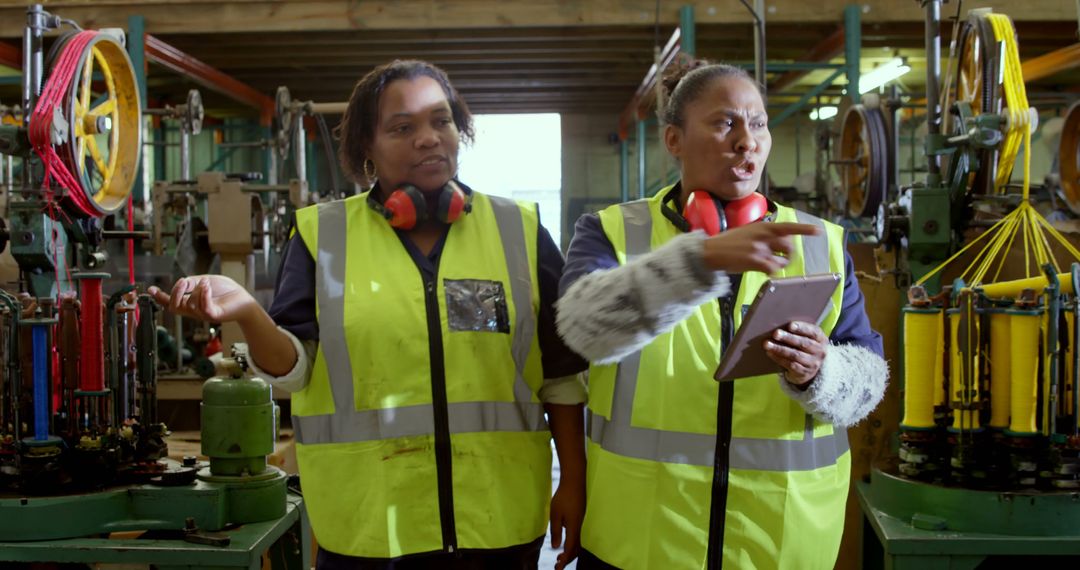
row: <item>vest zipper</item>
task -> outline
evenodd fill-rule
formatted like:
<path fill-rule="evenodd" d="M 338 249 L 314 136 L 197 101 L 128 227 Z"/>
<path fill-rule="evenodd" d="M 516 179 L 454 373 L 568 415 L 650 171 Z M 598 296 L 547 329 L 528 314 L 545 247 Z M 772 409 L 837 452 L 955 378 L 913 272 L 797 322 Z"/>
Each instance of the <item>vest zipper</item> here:
<path fill-rule="evenodd" d="M 734 382 L 719 382 L 718 393 L 716 442 L 708 543 L 707 566 L 708 570 L 721 570 L 723 563 L 723 550 L 726 508 L 729 480 L 729 452 L 732 435 L 732 417 L 734 390 Z M 726 351 L 734 336 L 733 303 L 734 291 L 728 296 L 720 300 L 722 350 Z"/>
<path fill-rule="evenodd" d="M 442 339 L 441 319 L 439 309 L 436 283 L 434 279 L 425 279 L 425 299 L 429 340 L 429 353 L 431 369 L 432 398 L 439 506 L 440 518 L 444 550 L 453 554 L 457 549 L 453 499 L 451 445 L 448 415 L 448 408 Z"/>

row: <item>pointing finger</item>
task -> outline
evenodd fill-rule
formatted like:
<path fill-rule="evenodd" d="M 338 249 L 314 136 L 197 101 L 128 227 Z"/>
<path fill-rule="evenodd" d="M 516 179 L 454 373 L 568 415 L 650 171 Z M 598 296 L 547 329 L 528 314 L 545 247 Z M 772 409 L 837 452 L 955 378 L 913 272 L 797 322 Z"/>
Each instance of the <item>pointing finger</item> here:
<path fill-rule="evenodd" d="M 797 235 L 816 235 L 820 232 L 818 226 L 812 224 L 790 223 L 777 223 L 763 224 L 763 227 L 769 228 L 771 234 L 778 236 Z"/>

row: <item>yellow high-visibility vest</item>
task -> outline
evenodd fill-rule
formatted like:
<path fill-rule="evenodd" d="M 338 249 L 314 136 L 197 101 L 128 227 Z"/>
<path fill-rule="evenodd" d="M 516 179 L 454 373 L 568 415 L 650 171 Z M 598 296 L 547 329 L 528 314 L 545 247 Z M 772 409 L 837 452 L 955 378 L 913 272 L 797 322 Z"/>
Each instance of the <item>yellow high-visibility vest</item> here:
<path fill-rule="evenodd" d="M 451 224 L 435 279 L 427 282 L 391 226 L 365 203 L 366 194 L 297 211 L 297 229 L 315 260 L 319 343 L 310 382 L 291 399 L 298 459 L 307 511 L 319 545 L 334 553 L 361 557 L 390 558 L 423 552 L 503 548 L 530 542 L 545 534 L 551 488 L 550 435 L 537 393 L 543 382 L 536 321 L 539 302 L 537 267 L 538 216 L 534 206 L 475 193 L 470 214 Z"/>

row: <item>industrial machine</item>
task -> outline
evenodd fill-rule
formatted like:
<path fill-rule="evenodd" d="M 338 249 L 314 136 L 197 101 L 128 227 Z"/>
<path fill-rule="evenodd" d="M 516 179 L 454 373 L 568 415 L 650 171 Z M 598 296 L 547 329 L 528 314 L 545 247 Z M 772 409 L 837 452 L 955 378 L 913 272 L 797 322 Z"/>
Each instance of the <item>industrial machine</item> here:
<path fill-rule="evenodd" d="M 312 117 L 318 128 L 320 139 L 323 143 L 325 157 L 330 162 L 328 170 L 331 176 L 331 185 L 327 192 L 323 192 L 323 197 L 337 199 L 351 194 L 341 183 L 334 162 L 335 153 L 332 145 L 330 132 L 325 120 L 327 114 L 342 114 L 348 106 L 347 102 L 320 103 L 312 101 L 294 100 L 287 86 L 278 86 L 275 98 L 275 118 L 274 122 L 275 146 L 282 163 L 291 152 L 297 179 L 307 182 L 306 135 L 304 117 Z"/>
<path fill-rule="evenodd" d="M 974 568 L 993 555 L 1056 555 L 1080 557 L 1080 512 L 1074 507 L 1080 482 L 1080 420 L 1078 347 L 1080 305 L 1075 287 L 1080 275 L 1080 252 L 1037 211 L 1028 173 L 1029 154 L 1023 157 L 1024 184 L 1009 182 L 1021 147 L 1029 151 L 1038 115 L 1028 106 L 1012 22 L 1005 16 L 980 9 L 958 23 L 956 64 L 940 78 L 940 0 L 922 0 L 926 15 L 927 76 L 925 149 L 928 162 L 926 179 L 885 198 L 880 181 L 895 164 L 895 153 L 881 152 L 889 137 L 880 112 L 853 106 L 843 124 L 853 146 L 841 148 L 859 192 L 851 192 L 853 212 L 863 214 L 876 205 L 878 238 L 897 253 L 897 284 L 908 293 L 901 313 L 903 408 L 897 453 L 873 465 L 869 483 L 859 483 L 857 493 L 868 523 L 864 539 L 864 566 L 898 568 Z M 1077 197 L 1075 169 L 1071 189 L 1062 189 L 1067 202 Z M 1070 160 L 1062 160 L 1063 188 L 1069 173 L 1065 162 L 1076 163 L 1075 145 Z"/>
<path fill-rule="evenodd" d="M 293 139 L 304 137 L 302 124 L 293 126 L 293 110 L 289 102 L 287 88 L 279 91 L 273 139 L 251 143 L 227 143 L 223 145 L 267 145 L 270 149 L 270 184 L 261 183 L 261 172 L 234 173 L 204 172 L 194 175 L 191 166 L 191 136 L 200 133 L 203 119 L 201 96 L 193 89 L 184 104 L 148 112 L 180 122 L 180 180 L 154 182 L 152 193 L 152 236 L 149 249 L 157 259 L 175 260 L 184 274 L 203 273 L 209 270 L 210 259 L 195 259 L 204 247 L 206 255 L 217 257 L 220 272 L 255 293 L 258 282 L 266 281 L 275 274 L 286 241 L 293 212 L 310 203 L 302 150 L 297 151 L 297 177 L 289 179 L 289 184 L 277 184 L 276 180 L 290 148 L 303 149 L 303 143 L 293 145 Z M 238 327 L 228 323 L 218 330 L 202 323 L 182 322 L 177 315 L 161 336 L 169 343 L 163 363 L 171 378 L 185 378 L 192 373 L 205 379 L 214 373 L 214 366 L 205 354 L 195 354 L 183 347 L 203 347 L 210 343 L 226 347 L 241 340 Z"/>
<path fill-rule="evenodd" d="M 1080 100 L 1071 106 L 1066 114 L 1060 141 L 1059 164 L 1059 182 L 1063 196 L 1070 209 L 1075 213 L 1080 214 Z"/>
<path fill-rule="evenodd" d="M 848 106 L 845 110 L 839 127 L 838 158 L 829 162 L 837 166 L 840 176 L 838 190 L 830 201 L 830 206 L 837 214 L 854 218 L 873 218 L 888 196 L 896 194 L 897 177 L 895 170 L 898 151 L 893 135 L 899 132 L 899 116 L 895 112 L 900 105 L 895 93 L 891 98 L 884 99 L 875 94 L 864 97 L 864 102 Z"/>
<path fill-rule="evenodd" d="M 295 178 L 286 185 L 255 184 L 243 176 L 232 176 L 217 172 L 202 172 L 194 180 L 170 183 L 156 182 L 153 189 L 155 220 L 161 220 L 172 212 L 183 211 L 184 218 L 191 220 L 199 218 L 191 213 L 199 203 L 205 203 L 205 233 L 210 249 L 220 260 L 220 273 L 231 278 L 249 290 L 254 290 L 256 267 L 267 268 L 266 259 L 260 264 L 256 264 L 255 253 L 268 256 L 273 249 L 280 252 L 288 238 L 288 224 L 294 210 L 308 204 L 307 184 Z M 238 326 L 229 322 L 223 326 L 221 341 L 224 347 L 242 340 Z M 159 225 L 155 224 L 155 252 L 163 251 L 165 241 Z M 188 222 L 186 231 L 195 236 L 202 234 L 197 225 Z M 273 217 L 267 211 L 267 201 L 272 209 Z M 241 220 L 249 220 L 249 224 L 237 223 Z M 185 232 L 180 231 L 173 235 L 183 236 Z"/>
<path fill-rule="evenodd" d="M 103 221 L 128 205 L 141 150 L 142 110 L 134 72 L 120 30 L 88 31 L 35 5 L 28 7 L 24 40 L 22 120 L 0 125 L 0 149 L 24 164 L 8 208 L 7 229 L 0 233 L 0 245 L 9 243 L 21 273 L 19 290 L 0 291 L 0 544 L 0 560 L 32 561 L 67 560 L 64 539 L 128 530 L 172 531 L 178 542 L 227 545 L 230 536 L 206 534 L 258 521 L 300 534 L 299 498 L 287 496 L 285 473 L 265 463 L 276 438 L 277 413 L 268 384 L 248 376 L 242 347 L 203 387 L 202 450 L 210 462 L 167 460 L 166 428 L 157 415 L 157 324 L 160 307 L 133 282 L 108 291 L 106 240 L 149 237 L 133 231 L 105 231 Z M 46 31 L 75 29 L 54 39 L 47 55 L 43 46 Z M 186 113 L 199 106 L 190 99 Z"/>

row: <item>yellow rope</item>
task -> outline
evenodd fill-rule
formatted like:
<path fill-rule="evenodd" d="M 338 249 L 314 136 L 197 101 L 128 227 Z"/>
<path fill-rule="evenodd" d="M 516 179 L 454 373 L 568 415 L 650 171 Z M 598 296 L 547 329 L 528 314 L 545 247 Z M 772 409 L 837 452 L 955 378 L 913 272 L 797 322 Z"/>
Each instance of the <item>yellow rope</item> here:
<path fill-rule="evenodd" d="M 1034 244 L 1037 243 L 1032 233 L 1032 229 L 1025 215 L 1024 218 L 1024 234 L 1025 256 L 1025 277 L 1031 277 L 1031 264 L 1030 257 L 1037 252 L 1034 251 Z M 1026 208 L 1022 213 L 1026 214 Z"/>
<path fill-rule="evenodd" d="M 1008 237 L 1007 242 L 1004 247 L 1005 252 L 1010 251 L 1016 235 L 1015 226 L 1018 223 L 1018 219 L 1013 218 L 1010 228 L 1003 231 L 1003 233 L 1007 233 Z M 1007 255 L 1001 255 L 998 266 L 991 281 L 997 281 L 1004 266 L 1007 259 Z"/>
<path fill-rule="evenodd" d="M 1000 220 L 986 232 L 979 236 L 936 268 L 922 277 L 915 285 L 922 285 L 934 275 L 941 271 L 953 261 L 962 255 L 985 238 L 989 237 L 994 234 L 995 230 L 1004 223 L 1006 222 L 1007 218 Z"/>
<path fill-rule="evenodd" d="M 1005 98 L 1006 107 L 1003 111 L 1009 119 L 1009 125 L 1000 153 L 994 187 L 996 193 L 1003 193 L 1005 187 L 1009 182 L 1019 149 L 1023 142 L 1025 150 L 1025 171 L 1023 197 L 1027 198 L 1029 192 L 1027 170 L 1030 154 L 1029 148 L 1030 138 L 1028 103 L 1018 51 L 1014 26 L 1009 17 L 1002 14 L 987 14 L 995 33 L 995 37 L 1002 46 L 1002 87 Z M 984 82 L 996 83 L 996 78 L 984 78 Z"/>
<path fill-rule="evenodd" d="M 1040 240 L 1040 248 L 1042 249 L 1044 258 L 1042 265 L 1049 263 L 1053 265 L 1056 273 L 1060 273 L 1061 270 L 1055 257 L 1053 254 L 1052 248 L 1045 233 L 1041 231 L 1038 223 L 1039 217 L 1037 213 L 1034 213 L 1032 217 L 1032 223 Z"/>
<path fill-rule="evenodd" d="M 1078 250 L 1057 230 L 1050 223 L 1040 216 L 1038 219 L 1039 224 L 1050 233 L 1061 246 L 1075 258 L 1080 259 L 1080 250 Z"/>

